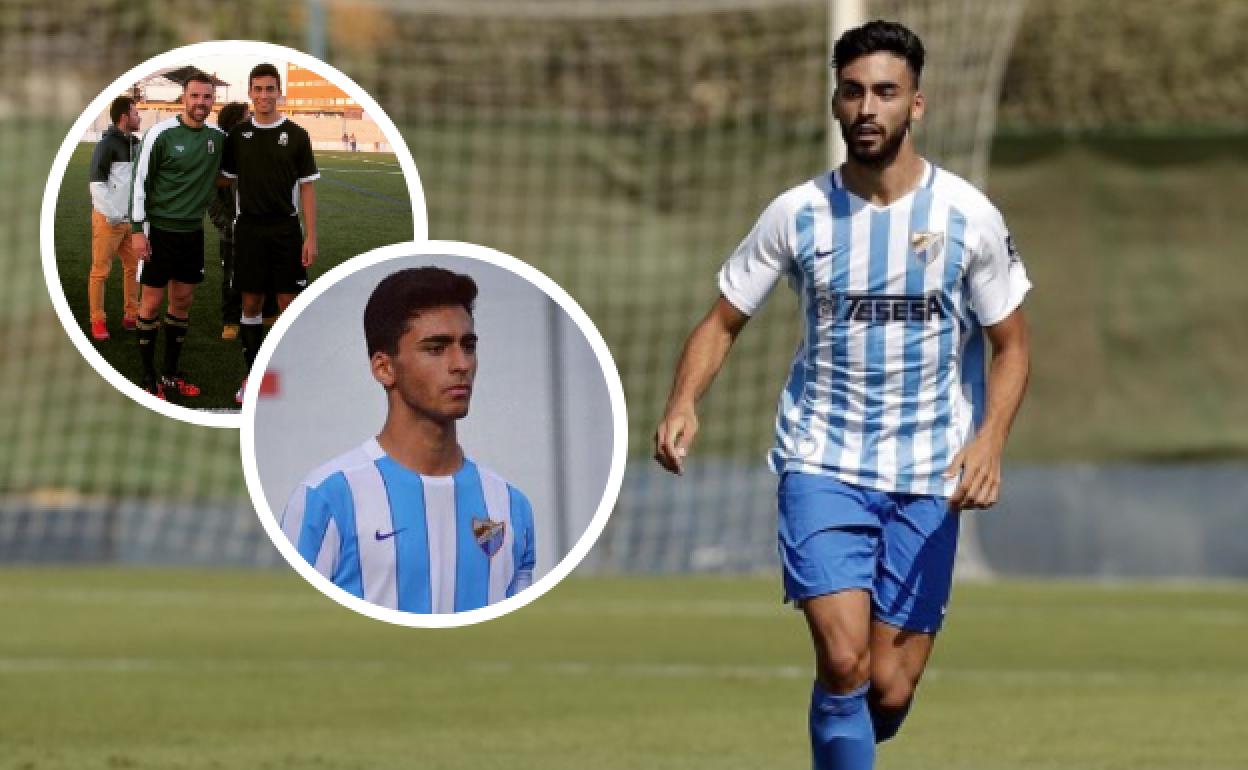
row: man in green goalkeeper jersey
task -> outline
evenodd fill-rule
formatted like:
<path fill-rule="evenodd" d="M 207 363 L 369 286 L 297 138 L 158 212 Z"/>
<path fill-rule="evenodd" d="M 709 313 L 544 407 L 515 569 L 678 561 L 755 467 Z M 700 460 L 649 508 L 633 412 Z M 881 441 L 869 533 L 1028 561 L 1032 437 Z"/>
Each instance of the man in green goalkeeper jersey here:
<path fill-rule="evenodd" d="M 203 218 L 214 191 L 224 147 L 224 132 L 206 123 L 215 99 L 215 83 L 208 75 L 196 72 L 185 81 L 182 99 L 183 112 L 152 127 L 144 138 L 133 175 L 130 209 L 132 247 L 143 261 L 140 268 L 141 297 L 137 324 L 143 370 L 142 387 L 160 398 L 198 396 L 200 391 L 178 368 L 181 349 L 187 334 L 194 287 L 204 279 L 204 247 Z M 164 321 L 166 335 L 163 374 L 158 375 L 155 365 L 155 347 L 159 333 L 158 312 L 168 290 L 168 303 Z"/>

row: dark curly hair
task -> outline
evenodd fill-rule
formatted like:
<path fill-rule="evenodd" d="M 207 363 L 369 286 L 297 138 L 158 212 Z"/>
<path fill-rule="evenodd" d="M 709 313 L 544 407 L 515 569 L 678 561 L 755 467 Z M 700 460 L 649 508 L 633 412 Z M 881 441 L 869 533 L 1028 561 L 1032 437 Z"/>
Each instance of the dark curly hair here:
<path fill-rule="evenodd" d="M 262 77 L 271 77 L 275 78 L 279 92 L 281 88 L 281 76 L 275 65 L 266 62 L 257 65 L 249 72 L 248 81 L 249 90 L 255 78 Z"/>
<path fill-rule="evenodd" d="M 379 351 L 393 355 L 397 353 L 399 340 L 407 330 L 410 319 L 421 311 L 434 307 L 461 306 L 471 315 L 478 290 L 475 282 L 471 277 L 433 266 L 400 270 L 384 278 L 373 291 L 366 305 L 364 316 L 364 327 L 367 347 L 370 357 Z"/>
<path fill-rule="evenodd" d="M 206 73 L 198 70 L 195 70 L 186 76 L 182 84 L 184 89 L 188 87 L 190 83 L 195 82 L 203 83 L 211 86 L 216 87 L 216 82 L 214 78 Z"/>
<path fill-rule="evenodd" d="M 832 62 L 838 78 L 846 65 L 863 56 L 881 51 L 892 53 L 905 59 L 911 70 L 917 87 L 925 59 L 925 52 L 922 42 L 916 34 L 900 23 L 881 20 L 875 20 L 858 27 L 847 30 L 834 45 Z"/>

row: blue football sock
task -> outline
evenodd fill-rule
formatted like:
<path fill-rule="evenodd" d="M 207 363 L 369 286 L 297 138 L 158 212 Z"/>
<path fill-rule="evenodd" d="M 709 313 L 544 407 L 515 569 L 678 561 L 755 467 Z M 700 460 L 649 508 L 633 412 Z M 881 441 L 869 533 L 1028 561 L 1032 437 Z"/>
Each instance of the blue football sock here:
<path fill-rule="evenodd" d="M 810 730 L 814 770 L 871 770 L 874 764 L 875 741 L 872 723 L 865 697 L 870 684 L 864 684 L 853 692 L 842 695 L 829 694 L 816 680 L 813 686 L 810 710 Z"/>
<path fill-rule="evenodd" d="M 876 743 L 883 743 L 895 736 L 909 712 L 911 703 L 907 703 L 905 707 L 899 710 L 886 710 L 875 708 L 870 708 L 870 714 L 874 729 Z"/>

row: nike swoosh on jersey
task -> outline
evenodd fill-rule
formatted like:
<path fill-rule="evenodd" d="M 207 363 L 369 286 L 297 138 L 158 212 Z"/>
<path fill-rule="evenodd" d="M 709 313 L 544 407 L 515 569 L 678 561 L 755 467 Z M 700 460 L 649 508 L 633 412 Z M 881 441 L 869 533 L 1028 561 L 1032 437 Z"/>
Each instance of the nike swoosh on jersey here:
<path fill-rule="evenodd" d="M 375 539 L 378 541 L 382 541 L 392 537 L 403 531 L 406 528 L 401 528 L 384 534 L 379 530 L 375 530 Z"/>

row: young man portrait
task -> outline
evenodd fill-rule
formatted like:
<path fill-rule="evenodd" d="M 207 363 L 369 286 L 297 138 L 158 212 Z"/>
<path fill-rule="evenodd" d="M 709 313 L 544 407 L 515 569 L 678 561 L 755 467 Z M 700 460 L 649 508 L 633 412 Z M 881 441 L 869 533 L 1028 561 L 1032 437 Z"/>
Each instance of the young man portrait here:
<path fill-rule="evenodd" d="M 477 369 L 477 338 L 473 315 L 478 288 L 471 277 L 435 267 L 404 268 L 384 278 L 373 291 L 364 310 L 364 330 L 372 377 L 386 394 L 386 418 L 378 436 L 311 472 L 293 493 L 281 517 L 281 529 L 305 559 L 340 588 L 375 605 L 407 612 L 445 614 L 480 608 L 511 596 L 531 584 L 536 563 L 536 545 L 532 510 L 527 497 L 497 474 L 467 457 L 457 438 L 457 422 L 468 415 Z"/>
<path fill-rule="evenodd" d="M 278 111 L 282 77 L 274 65 L 262 62 L 249 72 L 248 89 L 254 113 L 229 131 L 222 175 L 237 182 L 238 215 L 234 228 L 233 288 L 241 294 L 240 340 L 248 372 L 265 335 L 263 311 L 265 292 L 275 291 L 279 310 L 284 310 L 297 293 L 307 286 L 307 271 L 318 255 L 315 181 L 320 178 L 308 132 Z M 241 402 L 241 387 L 236 401 Z"/>
<path fill-rule="evenodd" d="M 215 102 L 215 80 L 206 74 L 195 72 L 184 83 L 181 114 L 152 126 L 143 139 L 133 176 L 130 206 L 131 246 L 142 261 L 139 278 L 142 288 L 137 324 L 143 373 L 142 387 L 160 398 L 198 396 L 200 391 L 177 366 L 187 333 L 194 288 L 204 280 L 204 216 L 215 189 L 224 149 L 225 133 L 206 123 Z M 158 312 L 167 291 L 169 304 L 164 318 L 165 338 L 164 372 L 158 375 L 155 365 L 155 349 L 159 333 Z"/>
<path fill-rule="evenodd" d="M 911 131 L 927 107 L 920 85 L 925 52 L 917 36 L 900 24 L 876 21 L 846 32 L 834 46 L 834 108 L 849 154 L 844 164 L 782 194 L 771 203 L 719 273 L 720 298 L 685 343 L 664 415 L 656 432 L 656 459 L 665 469 L 680 474 L 699 429 L 695 406 L 724 362 L 733 342 L 781 277 L 789 277 L 801 300 L 805 330 L 778 407 L 770 468 L 778 475 L 779 547 L 785 596 L 802 609 L 813 642 L 815 677 L 809 709 L 809 734 L 816 769 L 865 770 L 874 766 L 875 746 L 896 734 L 906 716 L 944 617 L 950 591 L 960 510 L 992 506 L 1000 491 L 1002 450 L 1025 389 L 1029 364 L 1028 340 L 1021 304 L 1030 285 L 1000 213 L 975 187 L 919 156 Z M 985 336 L 992 346 L 988 368 Z"/>

